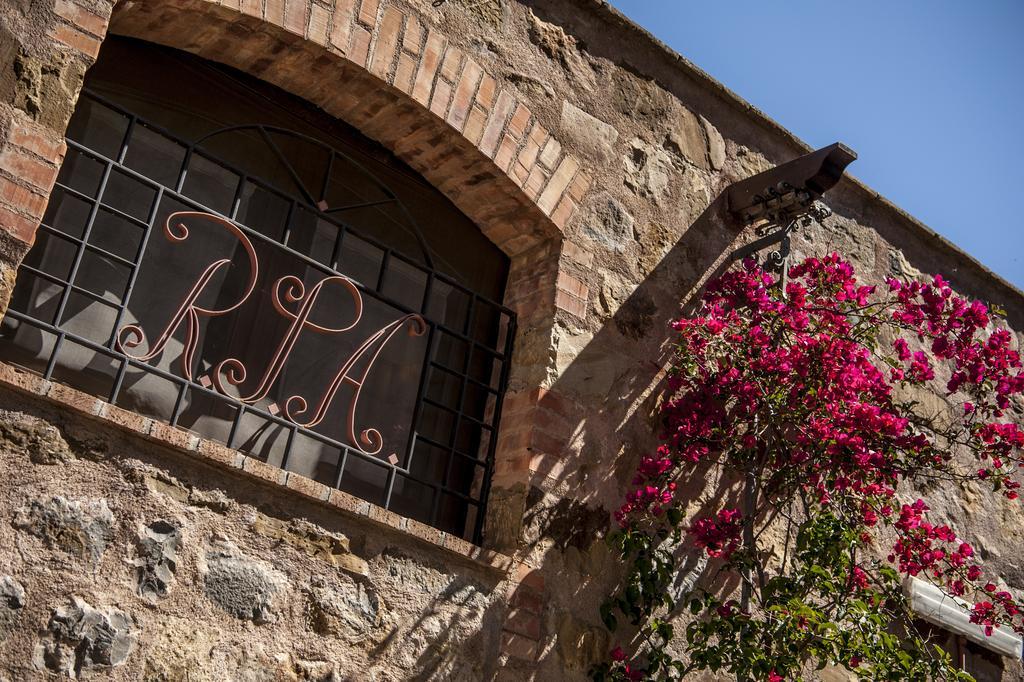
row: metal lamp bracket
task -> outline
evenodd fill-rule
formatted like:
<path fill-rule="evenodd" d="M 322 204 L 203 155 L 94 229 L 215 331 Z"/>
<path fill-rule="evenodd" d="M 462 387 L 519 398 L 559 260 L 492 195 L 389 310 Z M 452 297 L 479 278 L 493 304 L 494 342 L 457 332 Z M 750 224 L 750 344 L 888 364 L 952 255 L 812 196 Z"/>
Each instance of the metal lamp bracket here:
<path fill-rule="evenodd" d="M 797 228 L 807 226 L 816 221 L 821 222 L 833 214 L 819 199 L 840 181 L 847 165 L 857 158 L 857 154 L 841 143 L 835 143 L 730 185 L 725 192 L 727 212 L 743 227 L 755 226 L 758 239 L 733 251 L 729 258 L 731 262 L 754 256 L 764 250 L 779 245 L 766 256 L 766 268 L 781 270 L 783 287 L 786 279 L 788 258 L 791 252 L 791 235 Z"/>

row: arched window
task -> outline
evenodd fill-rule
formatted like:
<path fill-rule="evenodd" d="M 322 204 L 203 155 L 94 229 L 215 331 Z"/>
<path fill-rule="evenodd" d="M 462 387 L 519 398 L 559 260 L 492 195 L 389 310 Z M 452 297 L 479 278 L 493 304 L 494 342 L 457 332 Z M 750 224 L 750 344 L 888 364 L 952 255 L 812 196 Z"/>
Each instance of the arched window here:
<path fill-rule="evenodd" d="M 513 313 L 501 306 L 509 259 L 440 193 L 382 148 L 310 105 L 258 80 L 183 53 L 127 39 L 109 38 L 90 73 L 68 131 L 68 152 L 35 244 L 22 265 L 9 312 L 3 322 L 0 357 L 135 411 L 186 429 L 466 538 L 479 539 L 514 324 Z"/>

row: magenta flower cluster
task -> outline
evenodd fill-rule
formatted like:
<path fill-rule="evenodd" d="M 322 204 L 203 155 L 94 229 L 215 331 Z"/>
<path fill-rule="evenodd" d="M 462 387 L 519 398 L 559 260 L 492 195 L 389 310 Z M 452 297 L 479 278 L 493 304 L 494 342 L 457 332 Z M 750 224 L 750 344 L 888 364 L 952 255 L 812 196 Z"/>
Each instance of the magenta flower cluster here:
<path fill-rule="evenodd" d="M 862 545 L 881 549 L 863 553 L 885 556 L 902 574 L 927 576 L 958 595 L 977 595 L 971 619 L 989 630 L 1002 623 L 1024 632 L 1019 602 L 984 579 L 973 548 L 946 525 L 929 523 L 925 501 L 900 500 L 898 493 L 923 473 L 935 473 L 950 481 L 983 483 L 1010 500 L 1017 499 L 1024 430 L 1008 414 L 1024 392 L 1024 371 L 1013 337 L 985 304 L 958 296 L 940 275 L 928 282 L 889 279 L 884 287 L 860 285 L 850 264 L 835 255 L 809 259 L 791 268 L 783 296 L 775 277 L 750 260 L 707 286 L 699 313 L 673 323 L 679 349 L 663 406 L 663 445 L 640 461 L 630 492 L 615 516 L 623 529 L 641 529 L 665 523 L 668 510 L 685 508 L 678 482 L 708 463 L 762 466 L 761 485 L 768 505 L 799 495 L 814 502 L 811 510 L 855 518 Z M 744 517 L 732 507 L 683 523 L 693 545 L 724 561 L 739 548 Z M 952 413 L 934 421 L 913 408 L 912 396 L 925 391 L 941 392 Z M 868 589 L 873 578 L 857 565 L 850 579 L 860 589 Z"/>

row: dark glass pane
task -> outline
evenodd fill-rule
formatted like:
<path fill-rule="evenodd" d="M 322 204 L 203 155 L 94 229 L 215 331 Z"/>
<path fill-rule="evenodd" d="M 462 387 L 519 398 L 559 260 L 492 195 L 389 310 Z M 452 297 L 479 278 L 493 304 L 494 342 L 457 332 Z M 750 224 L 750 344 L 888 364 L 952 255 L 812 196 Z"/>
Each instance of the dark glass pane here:
<path fill-rule="evenodd" d="M 389 260 L 382 293 L 386 296 L 414 311 L 421 312 L 427 279 L 426 271 L 393 255 Z"/>
<path fill-rule="evenodd" d="M 57 183 L 93 198 L 97 196 L 101 182 L 105 165 L 97 159 L 74 148 L 68 148 L 64 161 L 58 174 Z"/>
<path fill-rule="evenodd" d="M 113 170 L 108 179 L 106 187 L 101 198 L 103 204 L 118 210 L 141 221 L 147 220 L 154 201 L 156 197 L 156 191 L 154 187 L 120 170 Z"/>
<path fill-rule="evenodd" d="M 34 319 L 49 324 L 54 323 L 60 301 L 65 291 L 65 287 L 27 271 L 21 271 L 18 275 L 16 284 L 9 307 L 13 310 L 29 315 Z"/>
<path fill-rule="evenodd" d="M 219 213 L 224 214 L 230 213 L 239 181 L 239 176 L 215 161 L 195 152 L 189 162 L 186 178 L 183 188 L 184 194 Z"/>
<path fill-rule="evenodd" d="M 125 409 L 162 421 L 170 421 L 180 385 L 150 372 L 130 365 L 126 370 L 122 384 L 122 389 L 115 404 Z"/>
<path fill-rule="evenodd" d="M 466 362 L 466 356 L 469 351 L 469 344 L 463 340 L 452 335 L 442 331 L 437 334 L 437 345 L 435 353 L 435 361 L 448 368 L 460 373 L 462 372 Z"/>
<path fill-rule="evenodd" d="M 128 260 L 132 260 L 136 258 L 145 228 L 111 211 L 101 208 L 96 214 L 88 243 Z"/>
<path fill-rule="evenodd" d="M 237 220 L 248 227 L 275 240 L 282 240 L 289 213 L 290 202 L 279 195 L 251 182 L 247 182 L 242 190 L 237 216 Z"/>
<path fill-rule="evenodd" d="M 52 376 L 53 380 L 89 394 L 106 397 L 111 393 L 120 362 L 111 355 L 97 353 L 91 349 L 66 338 L 61 344 Z"/>
<path fill-rule="evenodd" d="M 75 281 L 77 286 L 100 296 L 115 303 L 120 303 L 124 297 L 131 271 L 127 266 L 90 249 L 84 250 Z"/>
<path fill-rule="evenodd" d="M 128 125 L 128 117 L 87 96 L 80 98 L 75 111 L 68 126 L 67 137 L 111 159 L 117 159 Z"/>
<path fill-rule="evenodd" d="M 426 393 L 429 398 L 451 409 L 458 409 L 461 398 L 461 389 L 463 381 L 462 376 L 435 367 L 430 372 L 426 388 Z"/>
<path fill-rule="evenodd" d="M 477 506 L 469 503 L 454 495 L 447 493 L 442 495 L 439 510 L 438 527 L 447 532 L 460 536 L 469 536 L 473 531 L 477 514 Z"/>
<path fill-rule="evenodd" d="M 46 225 L 74 237 L 81 238 L 84 233 L 93 205 L 90 201 L 81 198 L 56 186 L 51 194 L 50 201 L 42 222 Z"/>
<path fill-rule="evenodd" d="M 35 245 L 24 258 L 24 264 L 52 275 L 61 280 L 68 281 L 78 247 L 77 245 L 45 230 L 38 230 Z"/>
<path fill-rule="evenodd" d="M 216 396 L 197 388 L 190 388 L 186 393 L 183 410 L 179 416 L 178 425 L 194 432 L 204 438 L 226 443 L 229 437 L 231 428 L 238 410 L 237 406 L 229 402 L 223 396 Z"/>
<path fill-rule="evenodd" d="M 418 429 L 419 434 L 436 442 L 448 444 L 451 440 L 455 425 L 455 415 L 449 411 L 426 403 L 421 409 L 420 421 Z"/>
<path fill-rule="evenodd" d="M 388 469 L 381 464 L 362 458 L 350 453 L 347 457 L 339 488 L 344 491 L 379 505 L 383 505 L 385 501 Z"/>
<path fill-rule="evenodd" d="M 293 212 L 289 227 L 288 246 L 297 251 L 321 263 L 330 266 L 339 230 L 336 226 L 320 218 L 313 212 L 307 209 L 300 208 Z"/>
<path fill-rule="evenodd" d="M 409 467 L 410 474 L 419 479 L 434 484 L 440 484 L 444 482 L 444 474 L 450 454 L 448 450 L 433 445 L 418 438 Z"/>
<path fill-rule="evenodd" d="M 477 490 L 484 473 L 484 463 L 455 453 L 449 466 L 449 474 L 447 485 L 451 490 L 466 491 L 472 491 Z"/>
<path fill-rule="evenodd" d="M 106 344 L 113 333 L 113 328 L 117 318 L 117 309 L 106 303 L 99 301 L 92 297 L 73 291 L 69 296 L 62 317 L 60 327 L 74 334 L 99 344 Z"/>
<path fill-rule="evenodd" d="M 339 262 L 339 269 L 342 273 L 372 290 L 376 289 L 383 260 L 383 250 L 350 233 L 344 235 Z"/>
<path fill-rule="evenodd" d="M 186 150 L 184 146 L 144 125 L 137 124 L 133 130 L 124 162 L 125 165 L 167 187 L 176 187 Z"/>
<path fill-rule="evenodd" d="M 432 510 L 435 493 L 435 489 L 408 477 L 401 475 L 397 476 L 392 493 L 390 509 L 400 515 L 421 519 L 429 518 Z"/>

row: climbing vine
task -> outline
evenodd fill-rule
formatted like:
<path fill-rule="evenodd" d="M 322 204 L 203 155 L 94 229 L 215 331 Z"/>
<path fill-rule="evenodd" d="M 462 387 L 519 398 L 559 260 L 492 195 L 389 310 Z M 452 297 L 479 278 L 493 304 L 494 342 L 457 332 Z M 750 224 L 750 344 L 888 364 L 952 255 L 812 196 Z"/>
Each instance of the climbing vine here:
<path fill-rule="evenodd" d="M 795 680 L 824 665 L 840 665 L 869 680 L 970 679 L 916 629 L 901 583 L 907 575 L 926 579 L 970 604 L 970 619 L 989 633 L 998 626 L 1024 632 L 1020 603 L 977 563 L 975 550 L 955 529 L 930 517 L 928 502 L 913 491 L 980 485 L 1009 500 L 1017 499 L 1024 438 L 1021 422 L 1024 375 L 1015 343 L 996 310 L 958 296 L 940 275 L 929 282 L 889 280 L 883 288 L 860 284 L 850 264 L 834 254 L 822 259 L 810 258 L 791 268 L 785 286 L 751 260 L 708 285 L 698 314 L 674 322 L 677 346 L 662 407 L 662 446 L 641 459 L 628 496 L 616 515 L 620 528 L 609 537 L 626 566 L 625 579 L 601 609 L 602 619 L 618 644 L 592 673 L 597 680 L 679 679 L 696 670 L 727 672 L 741 680 Z M 679 556 L 705 554 L 707 564 L 695 589 L 679 590 Z M 693 479 L 713 478 L 720 484 L 704 503 L 680 492 Z M 684 630 L 675 626 L 684 608 L 692 614 Z"/>

